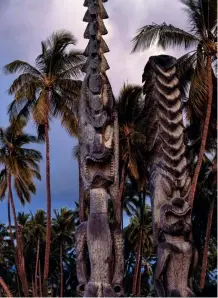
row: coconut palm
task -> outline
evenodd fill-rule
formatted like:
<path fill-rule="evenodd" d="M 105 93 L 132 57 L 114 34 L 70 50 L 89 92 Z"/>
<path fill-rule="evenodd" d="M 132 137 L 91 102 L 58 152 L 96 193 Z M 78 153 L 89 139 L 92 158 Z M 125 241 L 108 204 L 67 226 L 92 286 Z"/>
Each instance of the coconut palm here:
<path fill-rule="evenodd" d="M 81 86 L 81 81 L 77 79 L 81 72 L 81 68 L 84 61 L 84 57 L 80 51 L 74 49 L 70 49 L 69 46 L 76 45 L 76 40 L 73 34 L 67 31 L 62 30 L 54 33 L 45 41 L 41 42 L 42 52 L 35 60 L 35 67 L 26 62 L 18 60 L 12 62 L 5 66 L 6 73 L 21 73 L 9 88 L 9 94 L 15 94 L 15 99 L 11 104 L 9 108 L 9 114 L 17 117 L 24 116 L 27 120 L 31 115 L 37 126 L 39 137 L 45 139 L 46 147 L 46 169 L 47 213 L 46 251 L 45 255 L 44 278 L 44 293 L 47 297 L 47 288 L 49 268 L 49 262 L 51 235 L 51 198 L 50 175 L 50 148 L 49 137 L 50 121 L 52 117 L 60 116 L 62 125 L 73 135 L 75 127 L 75 114 Z"/>
<path fill-rule="evenodd" d="M 149 205 L 145 205 L 145 192 L 141 192 L 140 206 L 135 217 L 131 218 L 130 223 L 124 230 L 125 236 L 129 241 L 136 252 L 136 260 L 133 281 L 133 285 L 132 294 L 134 295 L 136 294 L 137 284 L 140 289 L 140 281 L 142 261 L 142 257 L 147 257 L 151 254 L 153 250 L 152 231 L 152 218 L 151 209 Z"/>
<path fill-rule="evenodd" d="M 210 241 L 214 239 L 217 235 L 216 226 L 216 216 L 217 212 L 216 203 L 216 180 L 214 177 L 215 173 L 213 167 L 213 161 L 205 157 L 201 169 L 198 181 L 196 193 L 197 200 L 195 200 L 193 207 L 192 213 L 193 219 L 193 229 L 194 243 L 198 250 L 200 258 L 199 266 L 196 271 L 196 282 L 198 285 L 200 280 L 200 287 L 202 290 L 204 286 L 206 271 L 208 276 L 211 267 L 207 265 L 208 258 L 210 254 L 208 253 L 210 249 Z M 200 270 L 200 265 L 201 267 L 202 270 Z M 206 270 L 209 269 L 209 271 Z"/>
<path fill-rule="evenodd" d="M 39 293 L 40 296 L 42 296 L 42 290 L 41 286 L 42 280 L 41 274 L 39 274 L 39 269 L 41 261 L 40 256 L 41 256 L 40 252 L 42 248 L 41 247 L 45 240 L 46 228 L 46 218 L 44 210 L 40 209 L 36 211 L 35 215 L 32 214 L 31 218 L 28 223 L 29 235 L 29 239 L 28 244 L 30 245 L 30 249 L 36 248 L 35 249 L 35 253 L 36 251 L 35 255 L 34 253 L 35 261 L 34 284 L 35 294 L 37 297 Z"/>
<path fill-rule="evenodd" d="M 21 236 L 20 236 L 22 240 L 22 252 L 25 262 L 25 271 L 29 288 L 29 293 L 33 295 L 34 296 L 36 296 L 35 290 L 35 286 L 33 278 L 34 266 L 34 261 L 30 262 L 26 261 L 29 260 L 34 260 L 35 258 L 34 243 L 35 242 L 31 236 L 31 227 L 29 226 L 30 218 L 30 214 L 27 214 L 23 212 L 18 212 L 17 217 L 17 222 L 20 229 Z"/>
<path fill-rule="evenodd" d="M 8 191 L 8 201 L 10 206 L 11 204 L 14 220 L 17 245 L 17 267 L 23 288 L 24 294 L 28 297 L 28 287 L 25 270 L 25 264 L 23 256 L 23 249 L 22 236 L 20 233 L 20 228 L 18 224 L 12 189 L 12 179 L 13 179 L 15 191 L 22 204 L 31 201 L 31 194 L 33 194 L 37 191 L 34 183 L 34 178 L 41 179 L 39 171 L 39 162 L 42 158 L 41 153 L 33 149 L 26 148 L 23 146 L 38 142 L 37 138 L 31 135 L 24 133 L 23 128 L 26 122 L 18 122 L 13 120 L 7 129 L 0 128 L 0 164 L 3 168 L 0 173 L 0 187 L 1 191 L 0 195 L 2 199 Z M 9 214 L 9 226 L 11 239 L 13 240 L 11 223 Z"/>
<path fill-rule="evenodd" d="M 134 186 L 131 180 L 127 177 L 124 189 L 123 196 L 123 200 L 122 198 L 123 204 L 123 212 L 125 212 L 129 217 L 134 216 L 137 214 L 137 211 L 140 206 L 140 202 L 137 189 Z"/>
<path fill-rule="evenodd" d="M 66 253 L 66 250 L 73 246 L 73 242 L 74 220 L 74 215 L 73 211 L 69 210 L 66 209 L 68 208 L 61 208 L 60 213 L 58 210 L 54 210 L 55 216 L 52 227 L 54 232 L 54 236 L 53 243 L 56 247 L 59 247 L 60 255 L 60 293 L 59 297 L 63 297 L 63 284 L 64 286 L 63 279 L 63 255 L 67 254 Z"/>
<path fill-rule="evenodd" d="M 0 277 L 0 284 L 1 286 L 4 290 L 6 294 L 6 297 L 13 297 L 8 287 L 4 281 L 2 277 Z"/>
<path fill-rule="evenodd" d="M 119 201 L 121 201 L 121 210 L 123 210 L 123 203 L 124 195 L 123 197 L 124 188 L 126 181 L 127 173 L 130 177 L 137 185 L 140 188 L 145 181 L 145 171 L 146 167 L 144 163 L 143 152 L 145 151 L 146 141 L 144 134 L 143 135 L 142 115 L 144 103 L 142 92 L 142 88 L 138 85 L 124 84 L 124 85 L 119 94 L 117 107 L 118 111 L 119 132 L 120 158 L 120 180 Z"/>
<path fill-rule="evenodd" d="M 164 49 L 168 47 L 182 47 L 193 50 L 185 55 L 179 60 L 179 70 L 183 86 L 187 88 L 187 83 L 191 78 L 191 83 L 188 103 L 191 122 L 193 117 L 197 117 L 204 123 L 201 127 L 202 133 L 200 150 L 197 164 L 195 170 L 190 196 L 190 201 L 193 202 L 194 198 L 199 174 L 203 158 L 205 151 L 210 121 L 213 98 L 212 61 L 212 57 L 217 55 L 217 48 L 216 44 L 217 34 L 217 6 L 216 1 L 204 0 L 180 0 L 185 6 L 185 10 L 187 14 L 190 27 L 190 32 L 185 31 L 172 25 L 168 25 L 164 23 L 160 25 L 157 24 L 147 25 L 138 30 L 138 33 L 133 40 L 134 45 L 133 52 L 146 49 L 157 42 L 157 46 L 161 47 Z M 199 119 L 198 124 L 199 127 Z"/>

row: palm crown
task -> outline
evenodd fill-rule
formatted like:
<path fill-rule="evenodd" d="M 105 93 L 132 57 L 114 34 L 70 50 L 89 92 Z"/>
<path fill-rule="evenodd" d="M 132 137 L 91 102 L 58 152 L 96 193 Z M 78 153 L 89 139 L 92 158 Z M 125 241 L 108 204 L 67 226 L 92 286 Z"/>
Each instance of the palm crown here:
<path fill-rule="evenodd" d="M 35 192 L 36 190 L 33 178 L 41 179 L 39 171 L 39 162 L 42 157 L 40 152 L 36 150 L 27 148 L 23 146 L 33 143 L 37 143 L 38 141 L 36 137 L 23 132 L 21 127 L 18 128 L 18 124 L 13 120 L 11 124 L 7 129 L 0 128 L 0 163 L 3 167 L 0 173 L 0 181 L 1 197 L 3 198 L 7 189 L 8 185 L 7 179 L 7 175 L 14 177 L 14 184 L 16 192 L 22 204 L 26 202 L 30 202 L 30 194 Z"/>
<path fill-rule="evenodd" d="M 81 67 L 84 61 L 84 57 L 80 51 L 67 48 L 71 45 L 76 45 L 76 40 L 74 35 L 67 31 L 62 30 L 55 33 L 45 41 L 41 42 L 42 53 L 35 59 L 35 67 L 24 61 L 16 60 L 8 64 L 4 68 L 6 73 L 21 73 L 9 88 L 9 94 L 14 94 L 15 98 L 9 107 L 9 114 L 12 116 L 23 116 L 27 119 L 32 116 L 38 127 L 40 135 L 43 136 L 43 127 L 45 123 L 49 121 L 52 117 L 61 116 L 62 124 L 73 134 L 77 130 L 76 125 L 75 114 L 77 110 L 77 103 L 79 96 L 81 85 L 81 81 L 77 79 L 81 72 Z"/>

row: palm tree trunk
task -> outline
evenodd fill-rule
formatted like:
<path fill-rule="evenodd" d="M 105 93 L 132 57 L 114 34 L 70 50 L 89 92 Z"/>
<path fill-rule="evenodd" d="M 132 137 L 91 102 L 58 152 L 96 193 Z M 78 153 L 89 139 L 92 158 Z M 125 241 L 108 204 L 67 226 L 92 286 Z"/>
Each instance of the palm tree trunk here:
<path fill-rule="evenodd" d="M 214 208 L 214 204 L 215 200 L 213 199 L 210 205 L 210 207 L 208 217 L 206 232 L 205 242 L 203 255 L 203 259 L 201 275 L 200 282 L 200 288 L 203 289 L 205 284 L 205 280 L 207 267 L 208 257 L 208 251 L 210 236 L 211 232 L 212 220 Z"/>
<path fill-rule="evenodd" d="M 6 294 L 6 297 L 12 297 L 12 295 L 8 287 L 4 281 L 2 277 L 0 277 L 0 284 L 4 290 Z"/>
<path fill-rule="evenodd" d="M 32 275 L 32 297 L 36 297 L 37 296 L 35 291 L 35 287 L 33 279 L 33 273 Z"/>
<path fill-rule="evenodd" d="M 8 215 L 9 229 L 10 233 L 11 247 L 14 248 L 13 235 L 11 221 L 10 206 L 10 199 L 8 196 Z"/>
<path fill-rule="evenodd" d="M 62 261 L 63 263 L 62 257 L 63 259 L 63 252 L 62 243 L 60 246 L 60 297 L 63 297 L 63 265 Z"/>
<path fill-rule="evenodd" d="M 21 297 L 20 288 L 20 282 L 19 277 L 20 276 L 16 275 L 17 285 L 18 289 L 18 293 L 19 297 Z M 17 268 L 17 267 L 16 266 L 16 268 Z"/>
<path fill-rule="evenodd" d="M 40 241 L 38 237 L 37 246 L 37 253 L 36 260 L 35 275 L 35 291 L 37 297 L 38 295 L 38 286 L 37 277 L 38 269 L 39 259 L 39 255 Z"/>
<path fill-rule="evenodd" d="M 134 272 L 133 281 L 132 291 L 132 295 L 136 295 L 137 285 L 138 276 L 139 272 L 140 261 L 141 253 L 141 248 L 142 232 L 142 228 L 140 228 L 138 238 L 138 245 L 136 259 L 136 263 Z"/>
<path fill-rule="evenodd" d="M 17 263 L 18 264 L 15 248 L 13 237 L 12 226 L 11 221 L 11 217 L 10 208 L 11 210 L 10 201 L 10 197 L 8 194 L 8 219 L 10 235 L 11 245 L 12 249 L 14 249 L 15 264 L 15 268 L 18 273 Z M 17 279 L 18 291 L 19 296 L 21 296 L 20 293 L 20 282 L 19 275 L 17 275 L 16 278 Z"/>
<path fill-rule="evenodd" d="M 141 237 L 141 241 L 140 245 L 141 249 L 140 254 L 140 259 L 139 268 L 138 279 L 137 292 L 137 296 L 140 296 L 141 292 L 141 276 L 142 260 L 142 251 L 143 235 L 144 218 L 145 201 L 145 198 L 146 194 L 144 189 L 142 196 L 144 197 L 142 197 L 141 212 L 141 219 L 140 217 L 141 225 L 142 232 Z"/>
<path fill-rule="evenodd" d="M 122 169 L 120 184 L 119 191 L 119 202 L 121 202 L 121 220 L 122 218 L 121 225 L 122 225 L 121 228 L 123 231 L 123 202 L 122 198 L 124 190 L 126 178 L 126 164 L 125 161 Z"/>
<path fill-rule="evenodd" d="M 141 281 L 142 275 L 141 271 L 142 265 L 142 258 L 140 259 L 139 272 L 138 277 L 137 292 L 137 296 L 140 296 L 141 294 Z"/>
<path fill-rule="evenodd" d="M 17 222 L 15 205 L 14 202 L 12 193 L 11 182 L 11 175 L 9 174 L 7 175 L 8 189 L 8 196 L 11 204 L 15 227 L 16 234 L 17 250 L 17 261 L 18 274 L 19 274 L 22 285 L 23 291 L 25 296 L 28 297 L 29 295 L 28 285 L 27 280 L 25 269 L 25 264 L 23 254 L 23 246 L 20 233 Z"/>
<path fill-rule="evenodd" d="M 42 297 L 42 281 L 41 270 L 40 259 L 39 262 L 39 287 L 40 297 Z"/>
<path fill-rule="evenodd" d="M 48 295 L 48 284 L 49 264 L 50 253 L 51 237 L 51 197 L 50 176 L 50 153 L 49 134 L 49 130 L 48 119 L 47 117 L 47 121 L 45 124 L 45 132 L 46 152 L 46 182 L 47 202 L 47 219 L 46 234 L 46 238 L 45 259 L 44 271 L 43 282 L 43 295 L 47 297 Z"/>
<path fill-rule="evenodd" d="M 212 76 L 212 72 L 211 57 L 212 56 L 208 55 L 207 60 L 208 84 L 208 99 L 206 115 L 203 129 L 203 133 L 201 141 L 201 145 L 197 163 L 194 174 L 192 182 L 192 184 L 190 192 L 190 201 L 192 205 L 193 203 L 194 199 L 199 175 L 203 159 L 203 157 L 205 153 L 206 144 L 208 133 L 209 126 L 211 113 L 213 97 L 213 93 Z"/>
<path fill-rule="evenodd" d="M 51 278 L 51 297 L 54 297 L 54 293 L 53 280 L 51 276 Z"/>

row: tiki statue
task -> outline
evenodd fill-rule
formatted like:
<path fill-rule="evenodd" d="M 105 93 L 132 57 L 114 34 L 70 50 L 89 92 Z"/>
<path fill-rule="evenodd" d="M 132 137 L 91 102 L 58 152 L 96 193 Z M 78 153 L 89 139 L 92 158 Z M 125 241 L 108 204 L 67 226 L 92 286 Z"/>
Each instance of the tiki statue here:
<path fill-rule="evenodd" d="M 157 248 L 157 260 L 155 276 L 155 287 L 159 297 L 180 297 L 195 296 L 192 290 L 191 273 L 192 264 L 195 259 L 192 249 L 191 205 L 190 207 L 189 194 L 191 184 L 191 180 L 189 175 L 185 153 L 183 118 L 181 109 L 180 90 L 179 82 L 177 74 L 177 60 L 173 57 L 165 55 L 151 56 L 145 67 L 143 75 L 143 91 L 145 95 L 145 111 L 149 157 L 149 179 L 152 204 L 154 242 Z"/>
<path fill-rule="evenodd" d="M 85 0 L 84 5 L 87 9 L 83 21 L 88 23 L 83 37 L 89 40 L 84 55 L 88 58 L 82 70 L 86 73 L 83 83 L 79 109 L 79 138 L 80 152 L 79 157 L 80 183 L 81 193 L 88 192 L 90 200 L 90 212 L 87 221 L 84 221 L 83 204 L 82 199 L 80 202 L 80 215 L 81 223 L 76 232 L 77 276 L 79 284 L 77 288 L 79 294 L 85 297 L 108 297 L 121 296 L 123 292 L 122 284 L 124 264 L 123 257 L 123 248 L 122 233 L 120 229 L 121 214 L 118 199 L 118 191 L 119 187 L 118 174 L 118 165 L 119 161 L 118 150 L 118 124 L 114 98 L 110 84 L 106 74 L 109 66 L 103 54 L 109 51 L 109 50 L 102 36 L 108 33 L 103 22 L 108 16 L 102 3 L 108 0 Z M 108 215 L 108 199 L 113 199 L 116 222 L 112 230 L 109 226 Z M 90 274 L 87 274 L 87 263 L 85 260 L 87 250 L 88 252 L 90 267 Z"/>

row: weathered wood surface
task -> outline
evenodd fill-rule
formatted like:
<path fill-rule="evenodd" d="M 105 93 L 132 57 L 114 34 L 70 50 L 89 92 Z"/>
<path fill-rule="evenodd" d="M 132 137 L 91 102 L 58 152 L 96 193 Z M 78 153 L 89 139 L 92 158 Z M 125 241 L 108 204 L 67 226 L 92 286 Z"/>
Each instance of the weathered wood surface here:
<path fill-rule="evenodd" d="M 108 33 L 103 22 L 108 16 L 103 5 L 106 0 L 86 0 L 84 4 L 87 8 L 83 21 L 88 23 L 84 35 L 89 41 L 84 53 L 87 58 L 83 70 L 86 74 L 82 87 L 81 98 L 79 106 L 79 112 L 80 178 L 81 182 L 80 184 L 83 189 L 80 193 L 89 192 L 90 196 L 90 213 L 87 222 L 82 222 L 78 228 L 76 234 L 77 270 L 77 276 L 79 284 L 77 288 L 79 294 L 85 297 L 107 297 L 120 296 L 124 293 L 122 285 L 124 266 L 122 233 L 120 229 L 121 218 L 120 205 L 118 201 L 118 188 L 119 190 L 118 171 L 119 155 L 117 118 L 115 106 L 115 102 L 112 91 L 106 72 L 110 68 L 103 54 L 109 51 L 109 50 L 102 36 Z M 112 199 L 115 207 L 116 223 L 113 230 L 109 229 L 108 216 L 108 199 Z M 85 260 L 86 248 L 88 248 L 88 252 L 91 270 L 90 276 L 87 275 Z M 84 214 L 80 214 L 80 218 L 84 220 Z M 113 266 L 112 259 L 114 259 L 115 266 Z M 80 203 L 83 207 L 82 198 Z"/>

